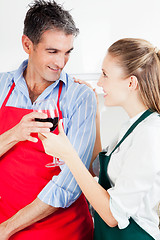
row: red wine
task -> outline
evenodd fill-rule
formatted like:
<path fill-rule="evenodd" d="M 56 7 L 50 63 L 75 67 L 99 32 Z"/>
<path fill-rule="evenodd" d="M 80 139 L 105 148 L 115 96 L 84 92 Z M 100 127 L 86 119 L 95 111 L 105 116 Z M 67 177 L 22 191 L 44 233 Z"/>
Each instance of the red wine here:
<path fill-rule="evenodd" d="M 44 122 L 50 122 L 54 125 L 52 126 L 54 127 L 50 128 L 50 131 L 54 131 L 58 124 L 58 119 L 60 118 L 56 117 L 54 118 L 49 118 L 43 119 L 39 118 L 35 118 L 35 121 Z"/>

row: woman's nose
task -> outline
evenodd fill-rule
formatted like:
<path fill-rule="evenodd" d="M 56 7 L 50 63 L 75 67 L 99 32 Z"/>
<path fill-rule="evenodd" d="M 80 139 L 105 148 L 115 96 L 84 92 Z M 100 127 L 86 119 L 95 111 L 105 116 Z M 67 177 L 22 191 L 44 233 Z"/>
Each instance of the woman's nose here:
<path fill-rule="evenodd" d="M 102 81 L 101 77 L 100 77 L 97 83 L 97 86 L 102 87 Z"/>

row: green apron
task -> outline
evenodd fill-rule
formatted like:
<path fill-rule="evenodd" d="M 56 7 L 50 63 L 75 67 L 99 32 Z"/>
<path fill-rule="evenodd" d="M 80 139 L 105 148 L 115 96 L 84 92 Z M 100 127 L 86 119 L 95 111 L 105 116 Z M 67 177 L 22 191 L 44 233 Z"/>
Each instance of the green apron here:
<path fill-rule="evenodd" d="M 94 240 L 149 240 L 154 239 L 144 230 L 131 218 L 130 219 L 130 224 L 124 229 L 119 229 L 118 226 L 112 228 L 107 225 L 101 218 L 98 214 L 99 213 L 95 212 L 94 219 L 95 230 L 94 231 Z M 128 130 L 121 140 L 116 146 L 110 154 L 109 156 L 105 156 L 106 152 L 101 152 L 99 155 L 100 166 L 99 183 L 106 190 L 112 187 L 111 186 L 107 173 L 107 170 L 108 164 L 112 154 L 120 145 L 125 139 L 134 129 L 137 125 L 152 113 L 150 110 L 146 110 L 138 119 Z"/>

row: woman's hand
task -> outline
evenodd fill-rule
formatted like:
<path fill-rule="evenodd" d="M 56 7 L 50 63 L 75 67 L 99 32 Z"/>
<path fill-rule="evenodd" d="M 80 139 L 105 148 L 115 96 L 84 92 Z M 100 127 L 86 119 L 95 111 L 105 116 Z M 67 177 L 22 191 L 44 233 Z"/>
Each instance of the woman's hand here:
<path fill-rule="evenodd" d="M 65 133 L 63 129 L 62 122 L 62 120 L 60 120 L 58 124 L 59 133 L 58 135 L 51 133 L 39 133 L 38 135 L 43 144 L 45 151 L 47 154 L 61 159 L 67 163 L 67 162 L 73 154 L 77 154 L 70 142 Z"/>
<path fill-rule="evenodd" d="M 97 104 L 97 108 L 99 104 L 99 102 L 98 95 L 95 88 L 92 87 L 91 84 L 88 83 L 88 82 L 78 79 L 77 79 L 74 77 L 73 76 L 74 82 L 81 84 L 85 84 L 86 85 L 94 91 L 96 98 Z"/>

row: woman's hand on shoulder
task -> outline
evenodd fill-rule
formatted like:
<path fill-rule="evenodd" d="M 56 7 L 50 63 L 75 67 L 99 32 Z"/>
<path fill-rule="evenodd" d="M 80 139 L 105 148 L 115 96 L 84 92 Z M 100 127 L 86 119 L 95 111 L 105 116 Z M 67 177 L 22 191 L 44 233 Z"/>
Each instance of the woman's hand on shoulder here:
<path fill-rule="evenodd" d="M 97 105 L 99 104 L 98 93 L 97 95 L 96 89 L 91 86 L 92 85 L 87 82 L 83 80 L 77 79 L 74 77 L 73 76 L 74 82 L 81 84 L 84 84 L 90 88 L 94 91 L 96 97 Z"/>

